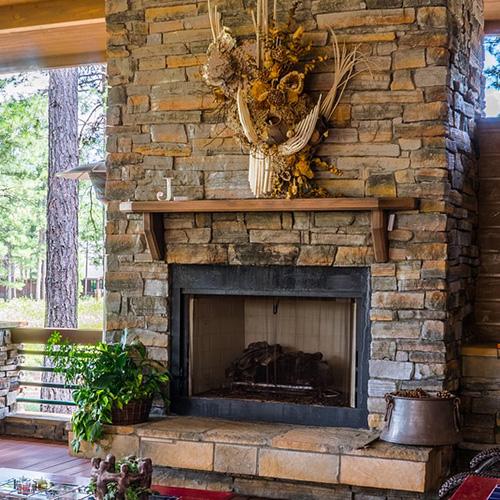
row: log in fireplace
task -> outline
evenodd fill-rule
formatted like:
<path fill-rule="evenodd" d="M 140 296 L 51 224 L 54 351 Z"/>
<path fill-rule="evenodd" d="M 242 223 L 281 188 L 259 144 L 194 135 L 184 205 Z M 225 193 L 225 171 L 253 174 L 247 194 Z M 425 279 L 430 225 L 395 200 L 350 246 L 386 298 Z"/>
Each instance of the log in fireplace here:
<path fill-rule="evenodd" d="M 368 302 L 369 298 L 369 273 L 367 268 L 335 268 L 325 267 L 174 265 L 170 268 L 172 334 L 171 357 L 172 386 L 171 390 L 172 412 L 215 417 L 320 425 L 366 427 L 369 336 Z"/>

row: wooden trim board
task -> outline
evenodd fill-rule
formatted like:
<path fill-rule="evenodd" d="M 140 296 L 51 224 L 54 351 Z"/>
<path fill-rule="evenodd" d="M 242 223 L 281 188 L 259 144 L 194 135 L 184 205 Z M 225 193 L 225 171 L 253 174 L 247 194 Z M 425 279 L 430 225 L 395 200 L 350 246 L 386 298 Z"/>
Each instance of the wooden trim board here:
<path fill-rule="evenodd" d="M 199 200 L 177 201 L 136 201 L 120 203 L 120 211 L 128 213 L 142 213 L 146 212 L 161 213 L 242 212 L 304 211 L 358 211 L 381 210 L 411 210 L 417 208 L 417 198 L 309 198 L 307 199 L 246 199 L 224 200 Z"/>
<path fill-rule="evenodd" d="M 478 344 L 474 344 L 466 345 L 462 346 L 461 353 L 464 356 L 496 357 L 494 358 L 500 357 L 500 343 L 491 342 L 491 343 Z"/>
<path fill-rule="evenodd" d="M 4 73 L 34 70 L 104 62 L 106 58 L 106 41 L 105 4 L 104 0 L 32 0 L 28 3 L 10 2 L 0 1 L 0 72 Z"/>
<path fill-rule="evenodd" d="M 11 329 L 12 341 L 15 344 L 25 343 L 26 344 L 45 344 L 54 331 L 61 333 L 62 338 L 78 344 L 93 344 L 102 340 L 102 331 L 98 330 L 77 329 L 63 328 L 27 328 L 17 327 Z"/>

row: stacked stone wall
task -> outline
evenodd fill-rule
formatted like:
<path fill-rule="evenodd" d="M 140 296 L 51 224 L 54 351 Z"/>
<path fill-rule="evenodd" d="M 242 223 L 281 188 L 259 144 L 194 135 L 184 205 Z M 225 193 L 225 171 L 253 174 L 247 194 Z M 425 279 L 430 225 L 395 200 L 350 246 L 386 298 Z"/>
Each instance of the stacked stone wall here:
<path fill-rule="evenodd" d="M 252 265 L 341 265 L 370 266 L 372 275 L 371 346 L 369 394 L 370 426 L 380 426 L 385 405 L 383 394 L 394 389 L 421 387 L 432 390 L 458 387 L 457 352 L 475 265 L 474 217 L 468 207 L 474 202 L 474 154 L 471 143 L 477 104 L 477 75 L 467 65 L 476 54 L 481 25 L 477 2 L 434 0 L 304 0 L 296 13 L 314 46 L 328 51 L 329 44 L 328 27 L 334 27 L 340 40 L 352 47 L 358 44 L 370 62 L 373 72 L 360 74 L 347 90 L 336 112 L 328 138 L 319 153 L 345 172 L 341 178 L 320 171 L 321 183 L 335 196 L 414 196 L 420 198 L 420 210 L 396 214 L 394 229 L 390 234 L 390 262 L 374 264 L 367 214 L 276 213 L 272 214 L 209 214 L 170 216 L 165 219 L 167 248 L 166 263 L 153 263 L 144 243 L 141 215 L 119 213 L 120 200 L 155 200 L 157 191 L 163 191 L 168 177 L 173 179 L 174 195 L 192 198 L 251 198 L 247 177 L 247 155 L 224 126 L 209 89 L 202 83 L 200 69 L 211 37 L 206 3 L 187 0 L 107 0 L 109 75 L 108 141 L 107 306 L 107 327 L 110 332 L 127 327 L 141 337 L 159 357 L 166 358 L 169 326 L 168 305 L 168 263 Z M 229 0 L 220 6 L 224 21 L 238 36 L 251 33 L 249 5 L 241 0 Z M 307 82 L 312 92 L 326 91 L 332 79 L 331 67 L 325 62 Z M 283 1 L 284 12 L 291 3 Z"/>
<path fill-rule="evenodd" d="M 17 351 L 17 347 L 11 343 L 11 335 L 9 330 L 0 329 L 0 420 L 15 411 L 16 403 L 16 397 L 19 385 Z"/>
<path fill-rule="evenodd" d="M 448 251 L 448 318 L 446 326 L 448 369 L 448 377 L 450 381 L 450 389 L 457 391 L 460 380 L 460 351 L 463 340 L 474 335 L 472 328 L 476 279 L 479 265 L 479 252 L 476 239 L 478 216 L 477 208 L 478 172 L 476 137 L 477 133 L 476 125 L 483 108 L 483 91 L 482 70 L 483 66 L 482 25 L 482 3 L 470 0 L 454 0 L 449 2 L 450 50 L 450 61 L 449 132 L 446 142 L 449 170 L 449 204 L 448 227 L 449 240 Z"/>

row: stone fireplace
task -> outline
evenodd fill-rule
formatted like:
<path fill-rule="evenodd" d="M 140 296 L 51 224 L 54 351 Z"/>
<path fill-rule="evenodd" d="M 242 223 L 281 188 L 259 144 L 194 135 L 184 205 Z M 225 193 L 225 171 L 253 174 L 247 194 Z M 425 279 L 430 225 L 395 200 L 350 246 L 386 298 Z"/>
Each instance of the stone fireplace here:
<path fill-rule="evenodd" d="M 369 336 L 368 302 L 369 294 L 368 270 L 364 268 L 329 268 L 319 267 L 174 265 L 171 269 L 172 335 L 171 358 L 172 382 L 172 410 L 176 413 L 245 420 L 257 420 L 316 425 L 334 425 L 352 427 L 366 427 Z"/>
<path fill-rule="evenodd" d="M 165 258 L 154 262 L 146 244 L 142 214 L 120 212 L 120 201 L 153 200 L 171 176 L 175 194 L 195 199 L 250 199 L 247 177 L 247 156 L 221 122 L 208 88 L 200 81 L 200 65 L 211 36 L 204 2 L 108 0 L 109 61 L 108 68 L 110 87 L 108 121 L 107 328 L 111 333 L 126 327 L 141 338 L 158 358 L 166 360 L 178 340 L 170 286 L 173 265 L 193 265 L 291 268 L 316 267 L 323 269 L 360 267 L 370 283 L 366 306 L 370 325 L 367 396 L 368 426 L 380 427 L 385 406 L 383 395 L 390 390 L 415 388 L 457 390 L 459 380 L 458 349 L 464 333 L 464 321 L 471 312 L 471 296 L 478 255 L 474 240 L 476 171 L 473 144 L 475 114 L 480 111 L 481 27 L 477 2 L 405 2 L 391 2 L 380 9 L 380 2 L 305 2 L 297 12 L 314 46 L 328 45 L 327 26 L 334 26 L 342 43 L 359 44 L 377 66 L 372 75 L 362 73 L 350 86 L 337 110 L 328 139 L 321 148 L 321 155 L 344 171 L 342 178 L 323 173 L 322 183 L 334 197 L 419 197 L 419 209 L 395 213 L 389 240 L 389 261 L 375 263 L 369 212 L 321 212 L 307 211 L 164 214 Z M 231 2 L 222 10 L 225 22 L 238 34 L 250 28 L 250 17 L 243 13 L 243 4 Z M 332 76 L 326 63 L 308 81 L 311 90 L 325 90 Z"/>
<path fill-rule="evenodd" d="M 466 0 L 447 1 L 305 0 L 296 12 L 313 46 L 325 48 L 329 45 L 328 27 L 334 27 L 341 42 L 359 47 L 374 64 L 373 74 L 363 73 L 350 84 L 341 101 L 320 155 L 343 171 L 342 178 L 321 172 L 321 183 L 334 197 L 418 197 L 418 208 L 391 212 L 381 226 L 390 226 L 387 262 L 375 262 L 370 211 L 283 210 L 257 213 L 243 208 L 231 212 L 167 213 L 161 216 L 162 259 L 153 259 L 145 232 L 149 223 L 142 213 L 120 210 L 120 203 L 131 201 L 155 201 L 157 192 L 165 190 L 166 178 L 172 178 L 174 194 L 194 200 L 245 200 L 251 198 L 247 177 L 248 157 L 222 122 L 209 90 L 201 80 L 200 70 L 211 35 L 205 2 L 161 0 L 107 0 L 109 98 L 107 162 L 107 327 L 110 337 L 126 328 L 143 341 L 154 356 L 170 363 L 173 372 L 172 399 L 175 411 L 185 414 L 296 422 L 380 428 L 385 410 L 384 394 L 398 389 L 457 390 L 460 382 L 460 345 L 468 336 L 478 258 L 476 242 L 476 153 L 473 141 L 477 116 L 481 112 L 482 22 L 481 2 Z M 287 353 L 323 354 L 335 376 L 322 392 L 343 392 L 345 401 L 330 405 L 265 400 L 256 408 L 256 396 L 236 398 L 223 392 L 235 382 L 298 386 L 298 380 L 282 384 L 271 359 L 268 371 L 250 380 L 227 375 L 254 341 L 283 346 Z M 219 7 L 225 22 L 239 36 L 252 30 L 247 1 L 230 0 Z M 316 324 L 323 313 L 341 324 L 332 336 L 342 335 L 344 345 L 308 344 L 295 339 L 321 337 L 325 331 Z M 333 75 L 325 63 L 306 82 L 315 93 L 328 89 Z M 292 341 L 279 333 L 285 330 L 301 333 Z"/>

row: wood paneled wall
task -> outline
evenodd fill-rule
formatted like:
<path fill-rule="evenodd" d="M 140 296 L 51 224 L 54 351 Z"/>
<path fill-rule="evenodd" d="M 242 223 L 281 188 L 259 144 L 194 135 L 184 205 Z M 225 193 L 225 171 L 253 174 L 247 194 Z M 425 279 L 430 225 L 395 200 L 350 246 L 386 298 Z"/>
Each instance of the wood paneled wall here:
<path fill-rule="evenodd" d="M 489 118 L 481 120 L 478 133 L 480 157 L 479 168 L 480 188 L 478 201 L 479 205 L 479 242 L 481 261 L 480 272 L 477 283 L 476 298 L 476 324 L 480 337 L 500 342 L 500 118 Z"/>

